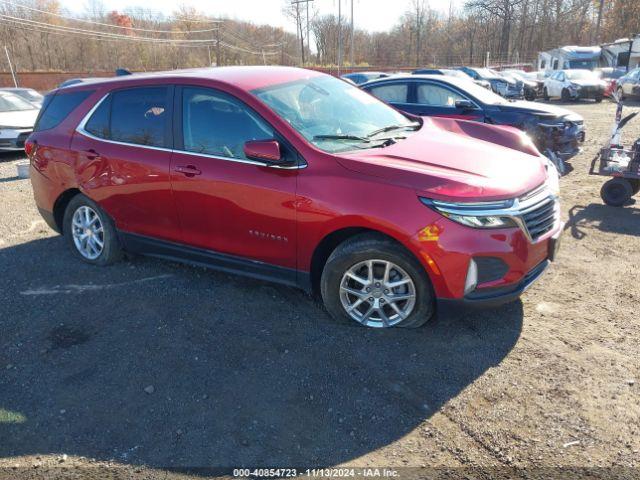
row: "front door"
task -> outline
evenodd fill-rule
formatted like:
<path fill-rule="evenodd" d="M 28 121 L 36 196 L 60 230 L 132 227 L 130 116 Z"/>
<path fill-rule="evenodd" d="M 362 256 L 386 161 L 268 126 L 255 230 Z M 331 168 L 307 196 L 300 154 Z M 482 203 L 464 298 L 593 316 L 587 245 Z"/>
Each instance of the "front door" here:
<path fill-rule="evenodd" d="M 466 96 L 447 86 L 433 82 L 415 82 L 415 89 L 411 93 L 409 105 L 404 109 L 410 113 L 422 116 L 436 116 L 468 120 L 480 121 L 484 121 L 484 112 L 472 101 L 476 108 L 462 108 L 456 107 L 457 100 L 469 100 Z"/>
<path fill-rule="evenodd" d="M 284 169 L 248 159 L 243 152 L 244 142 L 251 140 L 279 139 L 272 127 L 244 103 L 229 94 L 209 88 L 184 86 L 176 88 L 176 117 L 180 127 L 171 164 L 171 179 L 182 231 L 184 243 L 219 253 L 238 256 L 288 268 L 296 268 L 296 223 L 295 196 L 298 170 L 294 168 Z M 280 138 L 283 156 L 295 159 L 296 153 Z"/>

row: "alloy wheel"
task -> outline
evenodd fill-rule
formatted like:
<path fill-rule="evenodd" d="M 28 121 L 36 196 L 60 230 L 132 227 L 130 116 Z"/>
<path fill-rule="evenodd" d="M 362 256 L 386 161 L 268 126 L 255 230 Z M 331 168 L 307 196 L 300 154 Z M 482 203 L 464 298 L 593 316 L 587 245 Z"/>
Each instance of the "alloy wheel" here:
<path fill-rule="evenodd" d="M 391 327 L 405 320 L 412 312 L 416 303 L 416 289 L 413 280 L 405 270 L 390 261 L 378 259 L 361 261 L 349 268 L 343 275 L 340 285 L 340 299 L 343 307 L 349 316 L 363 325 L 370 327 Z"/>
<path fill-rule="evenodd" d="M 90 260 L 94 260 L 100 256 L 104 248 L 104 232 L 103 225 L 99 216 L 91 207 L 84 205 L 78 208 L 74 213 L 72 219 L 72 236 L 76 247 L 79 253 L 85 258 Z"/>

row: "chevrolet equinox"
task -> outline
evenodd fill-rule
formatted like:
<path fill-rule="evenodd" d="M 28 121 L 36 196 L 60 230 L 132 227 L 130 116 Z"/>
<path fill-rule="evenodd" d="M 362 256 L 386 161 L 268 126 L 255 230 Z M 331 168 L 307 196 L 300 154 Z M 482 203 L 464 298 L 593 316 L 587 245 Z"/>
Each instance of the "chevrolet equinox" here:
<path fill-rule="evenodd" d="M 319 293 L 332 317 L 372 327 L 418 327 L 434 316 L 438 304 L 494 305 L 514 300 L 542 274 L 554 256 L 562 226 L 559 215 L 557 173 L 524 134 L 511 128 L 453 119 L 425 118 L 402 113 L 346 82 L 318 72 L 286 67 L 221 67 L 91 80 L 49 92 L 34 129 L 25 146 L 31 165 L 31 176 L 36 204 L 49 226 L 64 235 L 77 258 L 96 265 L 110 265 L 128 252 L 178 260 L 269 280 Z"/>

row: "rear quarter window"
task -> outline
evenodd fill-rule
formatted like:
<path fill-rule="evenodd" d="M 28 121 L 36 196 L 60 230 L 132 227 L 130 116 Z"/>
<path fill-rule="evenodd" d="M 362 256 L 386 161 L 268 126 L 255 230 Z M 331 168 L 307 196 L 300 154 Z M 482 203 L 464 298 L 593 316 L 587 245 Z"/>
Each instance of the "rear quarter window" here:
<path fill-rule="evenodd" d="M 41 131 L 54 128 L 60 124 L 65 118 L 91 95 L 95 91 L 91 90 L 82 90 L 84 91 L 62 92 L 55 92 L 47 95 L 44 100 L 41 110 L 34 127 L 34 131 Z"/>

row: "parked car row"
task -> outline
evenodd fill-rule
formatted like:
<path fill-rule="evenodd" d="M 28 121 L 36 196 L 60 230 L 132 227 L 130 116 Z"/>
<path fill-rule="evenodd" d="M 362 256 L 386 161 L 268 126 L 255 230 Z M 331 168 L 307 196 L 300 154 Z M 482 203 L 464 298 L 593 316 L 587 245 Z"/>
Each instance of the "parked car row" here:
<path fill-rule="evenodd" d="M 522 131 L 510 127 L 398 110 L 351 84 L 318 72 L 288 67 L 222 67 L 213 69 L 126 76 L 81 82 L 51 91 L 25 148 L 29 158 L 35 202 L 45 221 L 64 236 L 77 258 L 97 266 L 119 261 L 125 251 L 184 261 L 295 286 L 319 294 L 333 318 L 372 327 L 418 327 L 433 317 L 438 306 L 450 304 L 490 306 L 512 301 L 537 280 L 555 257 L 562 228 L 558 198 L 558 176 L 553 166 Z M 378 79 L 363 85 L 375 95 L 377 86 L 386 88 L 384 98 L 407 109 L 415 99 L 436 108 L 451 108 L 486 118 L 521 114 L 501 98 L 473 83 L 441 75 L 412 75 L 402 78 Z"/>

